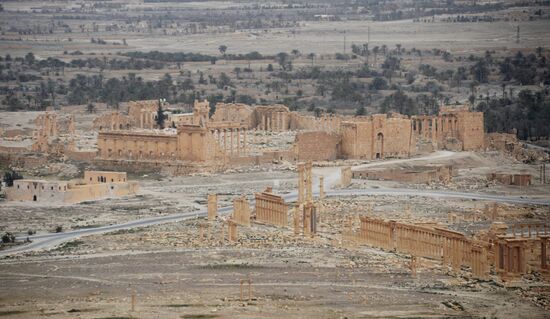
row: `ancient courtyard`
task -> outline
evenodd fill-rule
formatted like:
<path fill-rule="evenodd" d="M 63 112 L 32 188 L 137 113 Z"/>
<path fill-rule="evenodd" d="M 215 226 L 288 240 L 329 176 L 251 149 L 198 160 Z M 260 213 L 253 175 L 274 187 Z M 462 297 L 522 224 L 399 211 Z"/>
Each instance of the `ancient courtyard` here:
<path fill-rule="evenodd" d="M 203 1 L 153 0 L 69 1 L 1 1 L 0 6 L 0 287 L 0 318 L 449 318 L 549 318 L 550 314 L 550 100 L 549 3 L 523 1 L 322 1 Z"/>

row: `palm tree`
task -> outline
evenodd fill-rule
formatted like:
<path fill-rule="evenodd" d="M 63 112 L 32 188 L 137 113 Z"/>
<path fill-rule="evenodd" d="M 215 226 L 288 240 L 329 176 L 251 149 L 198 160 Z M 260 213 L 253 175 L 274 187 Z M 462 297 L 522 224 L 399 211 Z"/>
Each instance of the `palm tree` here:
<path fill-rule="evenodd" d="M 219 48 L 218 47 L 220 53 L 225 57 L 226 52 L 228 48 L 226 45 L 220 45 Z"/>
<path fill-rule="evenodd" d="M 311 61 L 311 65 L 313 66 L 314 59 L 315 57 L 315 53 L 311 53 L 307 56 Z"/>

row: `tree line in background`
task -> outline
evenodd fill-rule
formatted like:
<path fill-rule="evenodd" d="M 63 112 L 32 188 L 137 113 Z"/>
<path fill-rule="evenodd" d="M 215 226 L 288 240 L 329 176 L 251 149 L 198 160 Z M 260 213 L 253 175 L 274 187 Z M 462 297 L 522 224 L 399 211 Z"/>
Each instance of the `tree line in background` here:
<path fill-rule="evenodd" d="M 10 89 L 4 88 L 5 97 L 3 102 L 10 110 L 29 109 L 41 109 L 62 100 L 69 104 L 84 104 L 103 102 L 116 108 L 122 101 L 166 98 L 168 102 L 190 104 L 197 98 L 208 98 L 213 105 L 217 102 L 235 102 L 251 104 L 284 103 L 292 110 L 305 109 L 319 115 L 324 112 L 334 112 L 338 108 L 356 108 L 356 115 L 367 115 L 367 109 L 375 107 L 377 112 L 397 112 L 408 115 L 423 114 L 437 114 L 440 105 L 453 103 L 445 92 L 454 88 L 467 87 L 470 91 L 469 103 L 476 109 L 485 113 L 486 126 L 489 131 L 510 131 L 516 128 L 520 137 L 529 138 L 549 135 L 543 122 L 548 120 L 548 98 L 547 89 L 539 92 L 524 90 L 518 95 L 509 87 L 513 85 L 550 85 L 550 70 L 542 47 L 529 54 L 518 52 L 510 56 L 494 58 L 491 51 L 482 56 L 454 56 L 448 52 L 436 49 L 422 51 L 414 49 L 406 50 L 398 44 L 393 49 L 386 46 L 369 48 L 368 44 L 358 45 L 352 44 L 353 55 L 341 55 L 341 59 L 356 59 L 363 62 L 344 68 L 330 69 L 314 64 L 315 54 L 302 55 L 297 49 L 289 53 L 281 52 L 273 56 L 264 56 L 257 52 L 235 55 L 228 54 L 226 45 L 219 46 L 220 57 L 227 59 L 244 59 L 253 60 L 272 59 L 277 67 L 269 63 L 265 69 L 270 75 L 272 82 L 257 81 L 254 85 L 264 85 L 266 94 L 273 91 L 281 93 L 279 100 L 273 101 L 258 100 L 250 95 L 239 94 L 243 73 L 255 73 L 250 67 L 246 68 L 235 67 L 232 73 L 222 73 L 216 76 L 198 72 L 198 80 L 192 78 L 190 71 L 180 71 L 176 79 L 167 73 L 160 80 L 147 81 L 133 73 L 120 77 L 106 78 L 101 74 L 88 76 L 79 73 L 67 82 L 49 79 L 41 82 L 38 75 L 28 73 L 35 77 L 29 80 L 38 82 L 34 94 L 24 94 L 22 99 Z M 8 55 L 0 58 L 0 76 L 28 74 L 17 71 L 34 70 L 44 74 L 64 72 L 64 67 L 101 69 L 108 68 L 118 69 L 117 65 L 130 64 L 134 67 L 153 69 L 164 68 L 166 63 L 176 64 L 180 68 L 180 63 L 200 61 L 211 61 L 211 55 L 151 51 L 126 53 L 127 60 L 100 58 L 74 59 L 69 64 L 53 58 L 37 60 L 31 52 L 24 57 L 12 58 Z M 402 55 L 441 57 L 445 62 L 461 61 L 463 65 L 455 68 L 449 67 L 439 69 L 427 63 L 422 63 L 416 68 L 404 68 L 401 64 Z M 499 97 L 480 94 L 479 87 L 495 83 L 502 86 L 502 93 Z M 314 84 L 314 95 L 306 96 L 301 88 L 303 81 Z M 311 60 L 311 64 L 295 68 L 292 62 L 299 57 L 304 57 Z M 324 110 L 319 107 L 319 103 L 329 105 Z"/>

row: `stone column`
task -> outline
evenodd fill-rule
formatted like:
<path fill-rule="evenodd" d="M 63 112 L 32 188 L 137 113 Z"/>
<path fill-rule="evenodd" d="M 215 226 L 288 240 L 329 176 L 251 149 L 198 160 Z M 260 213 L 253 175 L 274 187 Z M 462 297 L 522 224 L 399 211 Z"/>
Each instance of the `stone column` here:
<path fill-rule="evenodd" d="M 236 147 L 237 155 L 240 156 L 241 152 L 241 137 L 240 139 L 241 132 L 239 128 L 237 128 L 236 131 L 236 143 L 237 143 Z"/>
<path fill-rule="evenodd" d="M 207 208 L 208 206 L 208 220 L 210 220 L 211 221 L 216 219 L 217 215 L 217 194 L 209 194 L 208 197 Z"/>
<path fill-rule="evenodd" d="M 311 201 L 313 200 L 312 191 L 312 165 L 311 161 L 310 161 L 306 163 L 306 199 L 307 201 Z"/>
<path fill-rule="evenodd" d="M 247 147 L 247 135 L 248 133 L 246 128 L 244 129 L 243 140 L 243 152 L 244 156 L 247 156 L 248 152 Z"/>
<path fill-rule="evenodd" d="M 223 140 L 224 148 L 223 146 L 224 152 L 227 152 L 227 130 L 223 129 Z"/>
<path fill-rule="evenodd" d="M 300 163 L 297 165 L 298 173 L 298 204 L 302 204 L 303 203 L 305 199 L 305 197 L 304 176 L 305 163 Z"/>
<path fill-rule="evenodd" d="M 234 151 L 234 134 L 233 129 L 230 129 L 230 154 L 233 155 Z"/>
<path fill-rule="evenodd" d="M 321 176 L 319 178 L 319 189 L 320 187 L 319 194 L 319 199 L 324 199 L 324 178 L 325 177 Z"/>

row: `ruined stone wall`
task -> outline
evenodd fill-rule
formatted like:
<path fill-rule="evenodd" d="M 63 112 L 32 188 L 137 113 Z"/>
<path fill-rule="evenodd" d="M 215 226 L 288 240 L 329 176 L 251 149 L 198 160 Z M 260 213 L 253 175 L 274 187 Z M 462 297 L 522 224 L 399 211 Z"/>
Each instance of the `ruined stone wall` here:
<path fill-rule="evenodd" d="M 484 146 L 484 120 L 482 112 L 461 112 L 457 114 L 458 120 L 458 138 L 463 142 L 463 151 L 481 150 Z"/>
<path fill-rule="evenodd" d="M 178 154 L 177 145 L 177 135 L 164 133 L 159 131 L 143 132 L 137 132 L 122 131 L 118 132 L 100 132 L 98 136 L 98 157 L 102 159 L 115 159 L 138 160 L 171 160 L 176 159 Z"/>
<path fill-rule="evenodd" d="M 405 157 L 411 154 L 412 133 L 410 120 L 399 117 L 392 117 L 388 118 L 386 114 L 377 114 L 367 117 L 360 117 L 350 121 L 343 122 L 341 130 L 342 136 L 341 151 L 343 158 L 368 159 L 373 159 L 389 157 Z"/>
<path fill-rule="evenodd" d="M 183 125 L 192 125 L 194 120 L 194 114 L 192 113 L 188 113 L 186 114 L 168 114 L 168 115 L 165 121 L 165 126 L 167 127 L 171 127 L 176 128 Z"/>
<path fill-rule="evenodd" d="M 302 161 L 314 160 L 315 161 L 331 161 L 336 159 L 337 157 L 340 139 L 338 135 L 325 132 L 314 131 L 312 132 L 301 132 L 296 135 L 294 150 L 296 154 L 296 159 Z"/>
<path fill-rule="evenodd" d="M 156 118 L 158 109 L 159 101 L 157 100 L 144 100 L 140 101 L 132 101 L 128 102 L 128 115 L 130 119 L 131 126 L 138 128 L 145 129 L 152 129 L 156 127 Z"/>
<path fill-rule="evenodd" d="M 130 182 L 120 183 L 114 182 L 116 183 L 91 184 L 71 186 L 64 195 L 63 202 L 68 203 L 76 203 L 84 201 L 102 199 L 106 198 L 126 196 L 135 194 L 139 188 L 137 182 Z"/>
<path fill-rule="evenodd" d="M 452 166 L 441 166 L 437 167 L 422 167 L 407 169 L 398 168 L 394 169 L 368 169 L 353 172 L 353 178 L 359 179 L 378 180 L 387 180 L 414 183 L 448 182 L 452 179 L 453 173 Z"/>
<path fill-rule="evenodd" d="M 508 185 L 524 186 L 528 186 L 531 185 L 532 175 L 528 174 L 512 174 L 496 173 L 492 173 L 487 175 L 487 179 L 491 181 L 494 180 L 499 182 L 500 183 Z"/>
<path fill-rule="evenodd" d="M 248 105 L 240 103 L 217 103 L 215 111 L 211 118 L 212 121 L 217 122 L 233 122 L 238 123 L 243 126 L 249 129 L 252 129 L 256 123 L 253 108 Z"/>
<path fill-rule="evenodd" d="M 101 131 L 102 130 L 128 130 L 132 128 L 132 122 L 133 122 L 129 116 L 125 115 L 120 112 L 113 112 L 109 113 L 100 115 L 94 119 L 93 124 L 93 129 Z"/>
<path fill-rule="evenodd" d="M 67 158 L 72 160 L 79 161 L 91 162 L 97 155 L 97 151 L 78 151 L 66 150 L 64 154 Z"/>
<path fill-rule="evenodd" d="M 423 115 L 411 117 L 413 133 L 416 139 L 430 141 L 435 148 L 443 148 L 453 150 L 463 150 L 465 151 L 482 149 L 484 145 L 484 124 L 482 112 L 470 112 L 466 106 L 452 108 L 442 108 L 439 114 L 434 116 L 427 116 Z"/>
<path fill-rule="evenodd" d="M 0 164 L 5 167 L 18 167 L 22 168 L 31 169 L 39 167 L 44 165 L 48 163 L 48 159 L 47 156 L 34 154 L 18 153 L 8 154 L 10 153 L 4 153 L 0 152 Z"/>
<path fill-rule="evenodd" d="M 485 135 L 485 145 L 487 149 L 500 151 L 500 152 L 512 155 L 513 156 L 517 156 L 522 153 L 523 149 L 517 138 L 516 134 L 502 133 L 489 133 Z"/>
<path fill-rule="evenodd" d="M 181 126 L 178 130 L 177 147 L 178 145 L 177 152 L 178 156 L 181 160 L 196 161 L 209 161 L 218 160 L 225 157 L 225 153 L 220 148 L 213 134 L 205 127 L 193 126 Z"/>
<path fill-rule="evenodd" d="M 329 114 L 323 114 L 322 116 L 318 117 L 299 114 L 298 112 L 291 112 L 289 118 L 290 120 L 289 129 L 297 131 L 303 130 L 308 131 L 315 131 L 340 132 L 340 129 L 343 118 L 340 116 Z"/>
<path fill-rule="evenodd" d="M 289 130 L 290 126 L 290 113 L 289 108 L 283 105 L 277 104 L 276 105 L 264 106 L 255 106 L 254 111 L 252 115 L 252 127 L 261 130 L 280 132 Z"/>
<path fill-rule="evenodd" d="M 206 128 L 193 125 L 185 125 L 179 127 L 177 133 L 173 131 L 162 131 L 156 130 L 137 132 L 122 131 L 118 132 L 100 132 L 98 138 L 98 157 L 102 159 L 120 160 L 155 161 L 168 161 L 172 160 L 195 161 L 208 161 L 217 159 L 223 157 L 223 153 L 219 148 L 213 136 Z"/>

